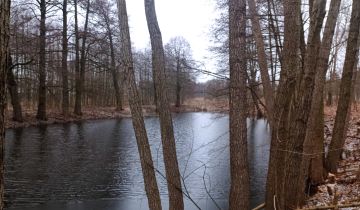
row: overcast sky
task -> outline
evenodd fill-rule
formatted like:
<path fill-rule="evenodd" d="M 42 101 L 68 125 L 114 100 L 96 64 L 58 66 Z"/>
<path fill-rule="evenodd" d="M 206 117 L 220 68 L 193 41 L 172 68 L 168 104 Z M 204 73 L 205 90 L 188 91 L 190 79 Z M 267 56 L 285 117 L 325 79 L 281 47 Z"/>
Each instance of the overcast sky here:
<path fill-rule="evenodd" d="M 190 43 L 192 50 L 194 59 L 206 63 L 205 69 L 213 71 L 213 66 L 215 66 L 211 59 L 207 59 L 210 55 L 207 49 L 211 46 L 210 37 L 210 29 L 216 17 L 215 4 L 215 0 L 155 0 L 156 11 L 163 38 L 164 45 L 168 42 L 170 38 L 177 36 L 182 36 Z M 144 6 L 144 0 L 127 0 L 127 7 L 132 41 L 136 48 L 144 48 L 149 46 L 149 35 L 147 27 Z M 200 76 L 197 81 L 204 81 L 209 78 L 206 76 Z"/>

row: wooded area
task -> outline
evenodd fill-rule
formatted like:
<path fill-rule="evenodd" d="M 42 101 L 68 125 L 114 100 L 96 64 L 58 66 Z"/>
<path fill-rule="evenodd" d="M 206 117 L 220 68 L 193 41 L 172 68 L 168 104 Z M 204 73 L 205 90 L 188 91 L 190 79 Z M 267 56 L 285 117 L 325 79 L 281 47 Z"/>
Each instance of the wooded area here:
<path fill-rule="evenodd" d="M 357 111 L 360 88 L 359 84 L 360 0 L 216 0 L 219 15 L 210 31 L 214 45 L 209 47 L 218 64 L 214 70 L 204 69 L 202 64 L 193 57 L 190 43 L 182 36 L 173 37 L 164 45 L 161 30 L 167 25 L 159 25 L 154 0 L 144 0 L 145 14 L 151 45 L 145 49 L 136 49 L 132 44 L 126 0 L 41 0 L 37 1 L 11 0 L 0 0 L 0 210 L 4 209 L 4 173 L 5 121 L 24 122 L 36 113 L 36 122 L 44 122 L 55 113 L 65 121 L 74 116 L 81 119 L 86 110 L 97 110 L 105 107 L 114 112 L 131 114 L 141 165 L 149 208 L 153 210 L 163 209 L 156 174 L 160 172 L 155 168 L 144 120 L 144 110 L 153 108 L 152 112 L 159 117 L 162 149 L 169 202 L 169 209 L 184 209 L 184 198 L 194 202 L 184 187 L 184 180 L 180 173 L 172 115 L 172 111 L 179 111 L 200 98 L 204 102 L 213 101 L 218 110 L 229 113 L 230 189 L 228 203 L 231 210 L 250 209 L 250 186 L 247 118 L 265 117 L 269 125 L 271 141 L 264 208 L 268 210 L 301 209 L 312 195 L 310 191 L 328 183 L 329 177 L 338 173 L 345 146 L 353 110 Z M 325 107 L 336 107 L 330 143 L 326 139 Z M 211 79 L 202 83 L 197 81 L 198 74 L 207 74 Z M 208 105 L 193 105 L 197 110 L 211 111 Z M 357 159 L 358 176 L 354 182 L 360 183 L 360 167 Z M 359 140 L 359 131 L 353 139 Z M 349 207 L 355 204 L 342 204 Z"/>

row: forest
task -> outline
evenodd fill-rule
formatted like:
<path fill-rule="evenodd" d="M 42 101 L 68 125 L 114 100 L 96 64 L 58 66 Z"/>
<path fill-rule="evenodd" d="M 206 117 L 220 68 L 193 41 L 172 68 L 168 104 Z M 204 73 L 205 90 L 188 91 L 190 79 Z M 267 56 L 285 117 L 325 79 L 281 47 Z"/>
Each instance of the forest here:
<path fill-rule="evenodd" d="M 189 39 L 187 35 L 195 30 L 189 21 L 189 30 L 170 38 L 164 33 L 170 24 L 161 18 L 162 0 L 142 0 L 136 14 L 129 12 L 134 0 L 0 0 L 0 210 L 97 209 L 181 210 L 186 209 L 275 210 L 360 209 L 360 113 L 358 109 L 360 94 L 359 54 L 360 40 L 360 0 L 204 0 L 214 7 L 211 13 L 211 23 L 203 37 L 208 40 L 206 59 L 199 59 L 196 41 Z M 133 24 L 136 15 L 141 16 L 146 24 L 146 34 L 140 34 L 148 43 L 146 47 L 140 48 Z M 180 21 L 185 22 L 191 11 L 181 11 Z M 170 0 L 174 4 L 187 4 L 178 0 Z M 196 5 L 200 17 L 202 8 Z"/>

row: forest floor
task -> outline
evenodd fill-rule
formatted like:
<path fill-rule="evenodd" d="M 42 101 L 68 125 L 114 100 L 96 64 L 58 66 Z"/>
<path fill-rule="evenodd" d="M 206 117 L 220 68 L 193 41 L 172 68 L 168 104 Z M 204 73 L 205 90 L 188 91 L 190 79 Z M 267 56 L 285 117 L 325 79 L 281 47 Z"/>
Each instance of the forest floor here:
<path fill-rule="evenodd" d="M 64 117 L 59 109 L 49 109 L 47 115 L 47 121 L 40 121 L 36 119 L 36 110 L 30 109 L 23 109 L 23 122 L 17 122 L 12 119 L 12 110 L 9 108 L 5 113 L 5 128 L 13 128 L 34 126 L 42 124 L 51 124 L 72 122 L 88 120 L 106 119 L 127 118 L 131 117 L 131 113 L 129 107 L 125 106 L 124 110 L 118 111 L 113 107 L 91 107 L 87 107 L 83 108 L 82 116 L 74 115 L 76 114 L 71 113 L 66 117 Z M 172 112 L 178 113 L 187 112 L 226 112 L 228 108 L 227 107 L 227 102 L 225 101 L 208 99 L 200 98 L 195 98 L 185 102 L 180 108 L 171 105 Z M 154 105 L 143 105 L 143 114 L 145 117 L 152 116 L 156 116 L 156 109 Z"/>
<path fill-rule="evenodd" d="M 320 185 L 316 194 L 308 199 L 306 207 L 323 206 L 327 206 L 334 205 L 335 203 L 339 204 L 360 203 L 360 110 L 353 109 L 352 112 L 347 133 L 346 141 L 344 150 L 337 173 L 333 175 L 331 173 L 323 185 Z M 324 134 L 326 139 L 326 145 L 330 144 L 335 118 L 336 111 L 336 107 L 325 107 L 325 130 Z M 360 210 L 360 206 L 357 207 L 347 208 L 348 209 Z"/>

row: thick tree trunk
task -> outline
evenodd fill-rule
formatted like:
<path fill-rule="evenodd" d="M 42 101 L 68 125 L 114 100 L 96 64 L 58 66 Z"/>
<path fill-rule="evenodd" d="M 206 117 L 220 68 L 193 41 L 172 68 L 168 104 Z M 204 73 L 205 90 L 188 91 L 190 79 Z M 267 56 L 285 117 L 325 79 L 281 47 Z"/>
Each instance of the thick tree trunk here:
<path fill-rule="evenodd" d="M 351 92 L 353 72 L 354 66 L 356 62 L 357 58 L 356 57 L 358 49 L 358 45 L 360 20 L 360 1 L 356 0 L 353 0 L 351 20 L 350 21 L 350 26 L 344 65 L 340 87 L 340 94 L 337 109 L 335 121 L 332 140 L 330 145 L 326 162 L 326 166 L 329 171 L 333 173 L 337 173 L 337 165 L 344 145 L 346 132 L 345 127 L 346 129 L 347 113 L 350 105 L 351 97 Z"/>
<path fill-rule="evenodd" d="M 41 11 L 40 26 L 39 47 L 40 51 L 39 52 L 39 83 L 38 102 L 37 119 L 42 120 L 47 120 L 46 113 L 46 60 L 46 0 L 40 0 L 40 13 Z"/>
<path fill-rule="evenodd" d="M 4 210 L 4 170 L 5 136 L 5 119 L 6 97 L 6 89 L 7 63 L 8 63 L 7 59 L 9 47 L 10 29 L 10 0 L 0 0 L 0 210 Z"/>
<path fill-rule="evenodd" d="M 18 85 L 16 81 L 15 76 L 13 72 L 12 63 L 12 59 L 9 52 L 7 62 L 7 85 L 9 94 L 11 99 L 11 103 L 13 108 L 13 120 L 19 122 L 23 122 L 22 109 L 18 92 Z"/>
<path fill-rule="evenodd" d="M 272 120 L 274 97 L 274 91 L 270 81 L 270 77 L 268 71 L 267 57 L 266 54 L 265 50 L 265 46 L 261 30 L 258 14 L 256 9 L 256 5 L 255 0 L 248 0 L 250 14 L 251 16 L 252 29 L 254 34 L 254 38 L 256 43 L 257 49 L 258 61 L 260 69 L 260 73 L 262 82 L 263 90 L 266 106 L 267 116 L 269 120 L 269 121 L 271 125 Z"/>
<path fill-rule="evenodd" d="M 121 44 L 121 48 L 123 52 L 122 56 L 122 64 L 125 70 L 126 78 L 128 87 L 129 101 L 132 116 L 133 124 L 137 141 L 138 149 L 140 156 L 141 163 L 143 175 L 144 177 L 145 189 L 148 199 L 149 208 L 152 210 L 162 210 L 160 196 L 155 174 L 154 166 L 151 154 L 150 147 L 145 127 L 142 111 L 140 97 L 136 85 L 131 46 L 131 42 L 128 23 L 128 18 L 127 13 L 126 4 L 125 0 L 118 0 L 118 9 L 120 30 Z"/>
<path fill-rule="evenodd" d="M 300 5 L 299 1 L 295 0 L 284 0 L 284 21 L 285 26 L 284 31 L 284 46 L 281 55 L 282 68 L 280 74 L 280 80 L 274 102 L 274 107 L 276 107 L 273 112 L 273 120 L 274 120 L 271 132 L 271 146 L 266 189 L 266 208 L 270 210 L 279 209 L 280 204 L 284 202 L 282 195 L 283 184 L 282 180 L 284 176 L 284 171 L 281 163 L 285 155 L 284 151 L 287 138 L 288 126 L 288 121 L 290 103 L 294 93 L 296 82 L 296 76 L 299 66 L 300 38 L 300 19 L 299 15 Z"/>
<path fill-rule="evenodd" d="M 247 150 L 247 126 L 246 122 L 247 116 L 247 95 L 246 80 L 247 76 L 246 59 L 246 0 L 229 0 L 229 28 L 230 76 L 230 100 L 229 104 L 230 130 L 230 158 L 231 182 L 229 202 L 229 210 L 244 209 L 249 209 L 249 203 L 250 183 L 248 167 Z"/>
<path fill-rule="evenodd" d="M 304 156 L 303 165 L 305 179 L 308 179 L 309 184 L 314 185 L 322 183 L 324 179 L 324 173 L 323 166 L 324 158 L 323 160 L 324 144 L 324 92 L 326 79 L 326 75 L 328 68 L 329 58 L 335 29 L 340 7 L 341 0 L 332 0 L 330 6 L 329 12 L 321 45 L 318 57 L 314 91 L 312 98 L 311 112 L 308 120 L 307 131 L 304 146 L 304 153 L 311 154 L 317 154 L 310 156 Z"/>
<path fill-rule="evenodd" d="M 281 195 L 284 195 L 284 202 L 280 208 L 292 209 L 302 206 L 304 202 L 305 181 L 298 178 L 302 171 L 301 165 L 303 159 L 303 155 L 298 155 L 303 153 L 303 145 L 305 140 L 307 125 L 307 123 L 311 109 L 312 98 L 315 82 L 317 59 L 320 47 L 321 46 L 320 37 L 323 22 L 325 15 L 326 0 L 314 0 L 313 10 L 311 16 L 310 28 L 304 63 L 304 74 L 299 82 L 299 89 L 297 89 L 292 102 L 293 109 L 290 114 L 289 123 L 288 139 L 286 143 L 286 153 L 284 164 L 280 164 L 279 167 L 283 166 L 285 171 L 284 184 L 284 188 Z"/>
<path fill-rule="evenodd" d="M 67 13 L 68 13 L 67 9 L 67 5 L 68 1 L 67 0 L 63 0 L 63 10 L 62 8 L 63 16 L 63 21 L 62 42 L 62 111 L 64 116 L 66 117 L 69 113 L 69 99 L 68 70 L 67 57 L 68 59 L 68 49 L 67 26 L 68 28 L 67 19 Z"/>
<path fill-rule="evenodd" d="M 152 54 L 153 76 L 155 88 L 156 104 L 160 119 L 161 135 L 162 140 L 164 161 L 169 194 L 169 210 L 180 210 L 184 208 L 182 189 L 181 182 L 181 178 L 178 165 L 176 147 L 172 120 L 166 87 L 165 64 L 165 58 L 163 45 L 161 32 L 157 20 L 154 0 L 145 0 L 145 10 L 149 33 L 151 38 Z"/>

